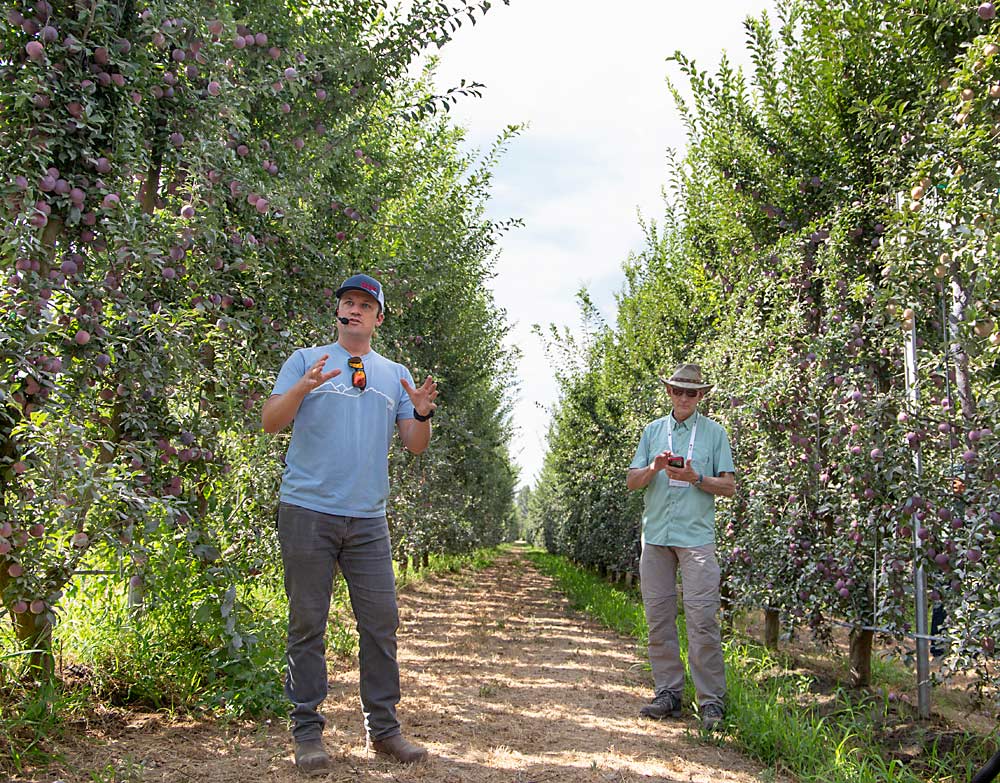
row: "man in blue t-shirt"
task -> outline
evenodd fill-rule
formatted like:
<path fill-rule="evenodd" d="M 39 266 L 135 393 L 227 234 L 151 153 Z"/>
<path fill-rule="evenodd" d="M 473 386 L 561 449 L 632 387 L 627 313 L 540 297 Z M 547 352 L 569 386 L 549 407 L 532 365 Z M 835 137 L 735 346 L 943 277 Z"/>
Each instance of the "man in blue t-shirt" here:
<path fill-rule="evenodd" d="M 347 279 L 337 291 L 337 342 L 328 345 L 296 350 L 283 366 L 262 412 L 263 429 L 275 434 L 294 422 L 280 492 L 278 528 L 289 608 L 285 694 L 293 705 L 291 714 L 296 766 L 307 773 L 323 769 L 331 762 L 321 740 L 325 719 L 317 709 L 327 696 L 325 634 L 334 578 L 338 569 L 344 574 L 359 632 L 360 692 L 369 747 L 405 763 L 424 760 L 427 750 L 404 739 L 395 713 L 400 694 L 396 633 L 399 624 L 388 527 L 385 512 L 388 489 L 388 451 L 397 426 L 405 449 L 418 454 L 429 445 L 437 389 L 431 375 L 417 388 L 408 369 L 379 355 L 370 345 L 375 330 L 384 320 L 384 293 L 378 280 L 360 273 Z"/>
<path fill-rule="evenodd" d="M 680 716 L 684 676 L 677 630 L 677 570 L 681 571 L 688 643 L 688 658 L 704 729 L 712 730 L 722 721 L 726 684 L 718 616 L 720 601 L 720 571 L 715 554 L 714 497 L 735 494 L 735 471 L 727 433 L 720 424 L 697 412 L 697 405 L 713 384 L 704 383 L 699 365 L 681 364 L 670 378 L 661 379 L 671 395 L 672 412 L 646 426 L 627 474 L 626 485 L 629 490 L 645 489 L 640 566 L 640 585 L 648 626 L 648 648 L 655 688 L 654 699 L 639 711 L 642 716 L 657 719 Z"/>

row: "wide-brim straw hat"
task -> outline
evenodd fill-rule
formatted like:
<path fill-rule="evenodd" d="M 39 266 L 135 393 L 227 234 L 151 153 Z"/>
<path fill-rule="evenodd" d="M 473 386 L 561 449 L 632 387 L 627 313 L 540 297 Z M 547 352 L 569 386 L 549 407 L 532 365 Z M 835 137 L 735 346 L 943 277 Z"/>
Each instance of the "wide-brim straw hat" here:
<path fill-rule="evenodd" d="M 704 390 L 706 391 L 712 388 L 714 384 L 704 382 L 700 366 L 696 364 L 685 363 L 678 366 L 672 375 L 668 378 L 660 377 L 661 382 L 666 385 L 687 389 Z"/>

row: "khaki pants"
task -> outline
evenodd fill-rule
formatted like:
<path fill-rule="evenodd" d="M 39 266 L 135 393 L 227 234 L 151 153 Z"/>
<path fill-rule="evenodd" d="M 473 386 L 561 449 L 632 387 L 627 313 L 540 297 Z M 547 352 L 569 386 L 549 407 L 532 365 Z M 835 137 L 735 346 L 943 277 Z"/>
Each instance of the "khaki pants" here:
<path fill-rule="evenodd" d="M 669 692 L 680 698 L 683 692 L 684 668 L 681 662 L 677 629 L 677 571 L 680 566 L 688 643 L 688 660 L 700 708 L 712 704 L 723 707 L 726 685 L 718 612 L 720 605 L 720 571 L 715 554 L 715 544 L 689 548 L 652 545 L 644 543 L 640 560 L 640 584 L 649 631 L 649 654 L 656 695 Z"/>

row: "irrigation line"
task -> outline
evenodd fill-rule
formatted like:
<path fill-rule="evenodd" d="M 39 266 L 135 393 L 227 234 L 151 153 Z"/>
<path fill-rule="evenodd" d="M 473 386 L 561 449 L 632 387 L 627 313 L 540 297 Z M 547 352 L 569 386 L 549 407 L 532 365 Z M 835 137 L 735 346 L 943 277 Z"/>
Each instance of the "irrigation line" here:
<path fill-rule="evenodd" d="M 975 774 L 970 783 L 989 783 L 995 779 L 1000 772 L 1000 750 Z"/>

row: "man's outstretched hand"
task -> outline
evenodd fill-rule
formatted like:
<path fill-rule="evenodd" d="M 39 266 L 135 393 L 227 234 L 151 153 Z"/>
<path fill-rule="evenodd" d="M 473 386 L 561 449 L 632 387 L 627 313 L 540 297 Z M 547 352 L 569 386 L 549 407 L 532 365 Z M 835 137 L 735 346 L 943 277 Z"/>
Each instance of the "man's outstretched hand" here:
<path fill-rule="evenodd" d="M 308 393 L 312 391 L 329 380 L 341 374 L 342 371 L 338 368 L 328 372 L 323 372 L 326 360 L 329 358 L 329 354 L 324 354 L 307 370 L 300 380 Z"/>
<path fill-rule="evenodd" d="M 405 378 L 401 378 L 400 382 L 410 399 L 416 412 L 422 416 L 426 416 L 437 407 L 434 401 L 438 397 L 437 385 L 429 374 L 422 385 L 416 388 L 409 383 Z"/>

